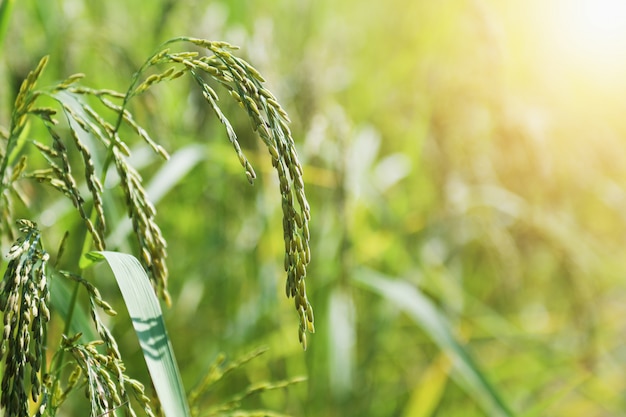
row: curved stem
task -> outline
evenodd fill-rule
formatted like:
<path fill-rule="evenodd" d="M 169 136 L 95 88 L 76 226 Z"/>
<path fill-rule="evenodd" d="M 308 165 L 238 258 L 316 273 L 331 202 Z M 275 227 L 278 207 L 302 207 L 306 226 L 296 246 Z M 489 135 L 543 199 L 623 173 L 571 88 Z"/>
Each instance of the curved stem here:
<path fill-rule="evenodd" d="M 103 166 L 101 182 L 103 183 L 106 176 L 106 173 L 113 159 L 113 148 L 116 144 L 115 137 L 120 129 L 124 114 L 128 103 L 133 96 L 141 75 L 144 72 L 152 65 L 154 65 L 153 61 L 155 57 L 162 53 L 167 45 L 177 42 L 183 42 L 190 39 L 187 37 L 176 37 L 178 38 L 173 38 L 161 44 L 156 50 L 142 65 L 133 75 L 131 81 L 130 85 L 125 94 L 113 131 L 114 136 L 111 141 Z"/>

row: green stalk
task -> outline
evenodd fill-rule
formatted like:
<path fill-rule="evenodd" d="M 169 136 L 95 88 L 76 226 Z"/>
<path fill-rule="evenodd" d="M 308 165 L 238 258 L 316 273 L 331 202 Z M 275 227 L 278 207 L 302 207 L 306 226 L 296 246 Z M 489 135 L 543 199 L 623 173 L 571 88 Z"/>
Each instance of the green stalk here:
<path fill-rule="evenodd" d="M 142 65 L 133 75 L 131 81 L 130 85 L 126 92 L 123 102 L 121 106 L 121 110 L 116 121 L 114 129 L 114 136 L 116 135 L 120 128 L 123 120 L 124 111 L 126 110 L 128 103 L 135 93 L 141 75 L 153 64 L 152 61 L 156 56 L 164 50 L 166 46 L 172 43 L 187 41 L 190 38 L 184 37 L 178 37 L 169 40 L 161 44 L 157 49 Z M 103 167 L 103 177 L 104 177 L 113 159 L 113 148 L 116 144 L 113 136 Z"/>

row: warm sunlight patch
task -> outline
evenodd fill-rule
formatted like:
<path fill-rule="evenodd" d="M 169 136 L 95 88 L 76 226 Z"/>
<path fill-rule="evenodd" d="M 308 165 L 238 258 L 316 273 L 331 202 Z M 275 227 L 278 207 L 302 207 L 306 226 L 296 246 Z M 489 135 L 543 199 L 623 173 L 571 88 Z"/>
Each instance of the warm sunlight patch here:
<path fill-rule="evenodd" d="M 620 0 L 567 0 L 559 2 L 559 6 L 554 10 L 555 16 L 554 25 L 551 29 L 557 41 L 557 46 L 572 65 L 581 65 L 583 70 L 592 70 L 595 75 L 600 75 L 605 71 L 611 72 L 619 67 L 623 68 L 626 64 L 626 1 Z M 558 55 L 560 51 L 555 51 Z"/>

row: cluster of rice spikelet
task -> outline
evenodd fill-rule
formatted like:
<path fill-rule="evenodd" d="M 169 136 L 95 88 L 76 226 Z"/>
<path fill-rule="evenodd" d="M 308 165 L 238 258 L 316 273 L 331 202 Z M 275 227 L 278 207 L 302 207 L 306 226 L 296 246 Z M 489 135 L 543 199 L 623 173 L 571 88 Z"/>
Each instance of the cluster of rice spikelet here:
<path fill-rule="evenodd" d="M 71 338 L 64 335 L 60 350 L 70 353 L 75 363 L 75 368 L 68 378 L 63 388 L 53 392 L 53 397 L 44 399 L 55 409 L 59 407 L 73 390 L 80 387 L 86 387 L 85 394 L 91 405 L 91 415 L 104 415 L 122 407 L 129 416 L 136 416 L 131 397 L 140 405 L 145 414 L 150 417 L 155 416 L 150 404 L 150 398 L 146 396 L 143 384 L 125 375 L 125 367 L 116 340 L 98 315 L 99 310 L 110 316 L 116 316 L 116 312 L 101 296 L 99 290 L 91 283 L 79 275 L 66 271 L 57 271 L 58 275 L 76 282 L 84 288 L 89 296 L 90 314 L 100 339 L 86 343 L 79 343 L 82 334 L 78 333 Z"/>
<path fill-rule="evenodd" d="M 35 102 L 40 94 L 35 88 L 39 77 L 46 66 L 47 58 L 43 58 L 35 69 L 31 71 L 21 85 L 14 104 L 11 116 L 11 126 L 9 131 L 0 128 L 0 135 L 4 140 L 4 152 L 0 151 L 0 228 L 1 236 L 6 237 L 11 240 L 15 240 L 15 233 L 13 221 L 13 197 L 21 198 L 19 191 L 13 185 L 25 168 L 25 157 L 16 162 L 15 158 L 19 150 L 21 137 L 26 127 L 29 114 L 36 111 Z"/>
<path fill-rule="evenodd" d="M 285 246 L 286 295 L 293 298 L 300 320 L 298 333 L 300 342 L 305 349 L 307 345 L 306 332 L 314 332 L 313 308 L 307 298 L 305 280 L 307 266 L 310 262 L 309 231 L 310 208 L 305 195 L 302 168 L 299 162 L 294 142 L 288 125 L 290 121 L 287 114 L 272 93 L 262 85 L 265 81 L 258 71 L 244 60 L 233 55 L 232 51 L 238 48 L 225 43 L 184 37 L 170 40 L 148 60 L 136 75 L 126 97 L 126 101 L 132 97 L 145 91 L 156 83 L 177 78 L 186 73 L 190 73 L 201 89 L 204 97 L 224 127 L 248 179 L 252 183 L 256 177 L 254 170 L 240 148 L 234 129 L 218 105 L 218 95 L 205 79 L 208 78 L 227 90 L 230 94 L 248 114 L 253 127 L 265 144 L 271 156 L 273 166 L 277 171 L 282 199 L 283 227 Z M 210 51 L 211 55 L 203 56 L 196 52 L 171 52 L 166 46 L 177 42 L 187 42 Z M 151 75 L 142 80 L 139 75 L 154 65 L 173 65 L 164 72 Z"/>
<path fill-rule="evenodd" d="M 128 212 L 132 221 L 133 229 L 138 240 L 141 251 L 140 259 L 155 283 L 157 293 L 168 305 L 171 303 L 169 294 L 167 290 L 167 281 L 168 273 L 165 259 L 167 255 L 166 249 L 167 245 L 159 227 L 155 221 L 156 209 L 148 199 L 147 194 L 142 185 L 140 175 L 127 162 L 123 155 L 114 148 L 114 159 L 116 168 L 121 180 L 121 187 L 125 195 Z"/>
<path fill-rule="evenodd" d="M 266 145 L 279 178 L 283 215 L 283 228 L 285 245 L 286 295 L 294 298 L 299 318 L 299 340 L 306 349 L 306 333 L 314 331 L 313 310 L 306 294 L 305 278 L 307 265 L 310 261 L 309 232 L 310 209 L 304 191 L 303 175 L 289 127 L 289 118 L 272 93 L 263 86 L 264 79 L 251 65 L 230 53 L 236 48 L 226 43 L 192 38 L 177 38 L 165 43 L 135 74 L 126 95 L 110 90 L 96 90 L 77 85 L 83 74 L 73 75 L 49 89 L 36 89 L 36 83 L 47 62 L 45 57 L 24 82 L 17 96 L 6 147 L 1 163 L 0 211 L 5 214 L 4 218 L 11 218 L 11 201 L 9 194 L 13 182 L 21 178 L 29 178 L 51 186 L 69 198 L 83 220 L 97 250 L 106 249 L 106 227 L 102 184 L 109 165 L 113 165 L 119 175 L 127 209 L 140 251 L 140 260 L 147 271 L 159 296 L 169 304 L 170 298 L 167 288 L 167 244 L 156 221 L 156 210 L 148 198 L 139 173 L 126 161 L 130 153 L 126 138 L 120 137 L 120 127 L 125 124 L 163 158 L 168 158 L 168 154 L 135 120 L 127 108 L 130 100 L 160 82 L 172 80 L 189 73 L 198 84 L 208 104 L 223 125 L 249 181 L 253 182 L 256 177 L 254 170 L 242 151 L 233 127 L 218 105 L 218 96 L 209 84 L 210 80 L 225 88 L 247 113 L 254 129 Z M 39 118 L 48 130 L 50 144 L 37 141 L 32 142 L 47 162 L 47 168 L 26 172 L 26 159 L 14 162 L 20 136 L 24 129 L 29 115 Z M 195 52 L 171 52 L 167 46 L 177 42 L 186 42 L 211 52 L 205 56 Z M 77 179 L 68 156 L 70 144 L 80 154 L 84 179 Z M 88 98 L 95 99 L 111 112 L 114 121 L 110 122 L 90 105 Z M 37 106 L 36 99 L 42 95 L 56 100 L 59 109 Z M 58 129 L 58 111 L 66 118 L 67 134 Z M 154 66 L 168 66 L 162 73 L 146 75 Z M 93 154 L 100 153 L 96 145 L 105 150 L 106 158 L 98 160 Z M 79 185 L 83 181 L 87 186 L 89 197 L 82 195 Z M 0 227 L 10 235 L 11 228 L 3 222 Z M 96 140 L 85 142 L 85 136 Z"/>
<path fill-rule="evenodd" d="M 85 158 L 87 173 L 87 181 L 95 202 L 94 206 L 98 215 L 98 223 L 100 227 L 96 228 L 90 218 L 88 212 L 85 208 L 85 200 L 80 192 L 76 181 L 72 173 L 72 168 L 69 161 L 66 147 L 60 136 L 49 124 L 48 130 L 53 142 L 53 148 L 35 141 L 34 144 L 45 158 L 48 163 L 49 168 L 32 171 L 27 176 L 40 182 L 48 184 L 69 198 L 83 220 L 89 233 L 93 236 L 95 249 L 104 250 L 104 216 L 101 197 L 102 186 L 94 174 L 90 153 L 77 141 Z"/>
<path fill-rule="evenodd" d="M 28 397 L 37 402 L 44 388 L 42 381 L 43 365 L 45 360 L 44 349 L 47 324 L 50 319 L 48 281 L 46 275 L 46 266 L 49 256 L 42 247 L 36 225 L 23 219 L 19 224 L 19 231 L 24 234 L 10 249 L 6 257 L 9 261 L 0 288 L 0 308 L 3 312 L 3 321 L 4 327 L 0 351 L 0 356 L 5 364 L 1 387 L 0 406 L 6 409 L 9 415 L 22 416 L 28 415 Z"/>
<path fill-rule="evenodd" d="M 254 128 L 267 147 L 278 175 L 282 203 L 285 250 L 286 294 L 294 299 L 299 318 L 299 340 L 306 350 L 306 333 L 314 331 L 313 310 L 306 295 L 305 276 L 310 259 L 309 236 L 310 209 L 304 191 L 303 175 L 289 127 L 289 118 L 276 99 L 263 85 L 264 79 L 251 65 L 231 53 L 235 48 L 228 44 L 184 37 L 166 42 L 134 75 L 127 93 L 81 86 L 82 74 L 75 74 L 49 88 L 38 88 L 37 83 L 49 60 L 45 56 L 22 83 L 13 107 L 10 129 L 0 130 L 0 184 L 0 238 L 15 241 L 7 255 L 8 264 L 0 288 L 0 308 L 3 312 L 4 327 L 0 355 L 5 364 L 0 405 L 8 415 L 28 416 L 30 400 L 39 404 L 36 415 L 52 415 L 73 389 L 84 386 L 91 405 L 91 415 L 103 416 L 123 407 L 127 415 L 136 416 L 130 402 L 140 405 L 148 416 L 155 415 L 140 383 L 127 377 L 116 341 L 98 315 L 98 311 L 115 316 L 115 311 L 102 298 L 97 288 L 79 274 L 66 271 L 55 271 L 47 266 L 49 256 L 44 250 L 36 224 L 27 220 L 14 221 L 13 207 L 17 199 L 27 203 L 18 186 L 20 181 L 34 181 L 50 187 L 69 199 L 91 238 L 87 249 L 105 250 L 107 234 L 103 185 L 110 168 L 114 168 L 120 179 L 120 186 L 140 253 L 139 258 L 150 277 L 158 295 L 169 305 L 167 258 L 167 244 L 156 221 L 156 209 L 149 200 L 140 175 L 128 162 L 130 137 L 122 137 L 122 125 L 130 128 L 123 131 L 142 140 L 164 159 L 169 157 L 166 151 L 136 122 L 128 108 L 130 100 L 160 82 L 173 80 L 188 73 L 197 82 L 209 106 L 223 125 L 249 181 L 253 182 L 257 175 L 241 149 L 235 131 L 218 105 L 218 96 L 208 82 L 224 87 L 246 112 Z M 45 367 L 46 324 L 50 320 L 47 272 L 57 277 L 73 281 L 85 289 L 89 297 L 91 317 L 101 340 L 81 343 L 79 334 L 72 337 L 65 335 L 56 358 L 64 367 L 63 352 L 72 356 L 76 368 L 62 388 L 59 373 Z M 234 408 L 244 397 L 263 390 L 283 387 L 288 382 L 252 387 L 216 413 Z M 195 52 L 170 52 L 168 45 L 183 41 L 211 53 L 205 56 Z M 29 169 L 25 149 L 29 145 L 46 162 L 43 168 Z M 35 141 L 27 136 L 27 126 L 34 119 L 43 125 L 47 134 Z M 164 72 L 148 75 L 157 66 L 169 66 Z M 53 107 L 41 106 L 40 97 L 53 102 Z"/>
<path fill-rule="evenodd" d="M 10 249 L 6 257 L 9 261 L 0 289 L 0 308 L 3 312 L 4 329 L 0 349 L 0 358 L 4 360 L 5 368 L 1 386 L 0 407 L 5 409 L 8 415 L 29 416 L 29 398 L 38 403 L 36 416 L 43 416 L 48 408 L 55 410 L 63 403 L 72 390 L 84 386 L 92 408 L 92 415 L 103 415 L 120 407 L 126 408 L 128 415 L 135 416 L 130 397 L 134 398 L 148 416 L 154 416 L 143 386 L 127 376 L 116 341 L 97 315 L 98 307 L 111 316 L 116 314 L 109 304 L 103 300 L 97 288 L 80 276 L 64 271 L 58 271 L 59 275 L 79 283 L 86 289 L 90 300 L 92 318 L 101 340 L 83 344 L 78 342 L 81 333 L 71 338 L 63 337 L 61 349 L 70 353 L 76 364 L 75 370 L 69 377 L 63 389 L 51 389 L 50 375 L 46 373 L 45 345 L 47 332 L 47 324 L 50 319 L 47 268 L 49 254 L 42 249 L 40 233 L 34 223 L 26 220 L 19 220 L 19 231 L 24 235 Z M 97 345 L 104 345 L 104 354 L 97 349 Z"/>
<path fill-rule="evenodd" d="M 149 273 L 158 294 L 169 304 L 169 295 L 167 291 L 166 245 L 155 219 L 156 211 L 148 199 L 140 176 L 125 159 L 130 153 L 129 148 L 118 132 L 122 123 L 128 126 L 160 155 L 167 159 L 166 151 L 153 141 L 144 129 L 137 124 L 128 110 L 113 101 L 125 99 L 125 95 L 111 90 L 96 90 L 76 85 L 83 78 L 82 74 L 73 75 L 49 89 L 36 89 L 36 82 L 46 65 L 48 58 L 43 58 L 38 66 L 24 81 L 16 99 L 10 131 L 7 135 L 7 145 L 0 164 L 2 179 L 0 191 L 0 210 L 4 215 L 0 227 L 6 236 L 11 236 L 12 229 L 7 219 L 11 219 L 12 195 L 20 195 L 13 185 L 18 179 L 31 179 L 50 186 L 69 198 L 83 220 L 96 250 L 105 250 L 106 225 L 102 184 L 110 164 L 114 165 L 122 181 L 121 187 L 125 194 L 127 210 L 134 226 L 135 236 L 140 246 L 142 263 Z M 46 161 L 47 167 L 27 172 L 25 158 L 11 164 L 19 150 L 20 138 L 30 115 L 40 119 L 48 131 L 50 143 L 31 141 Z M 80 169 L 84 174 L 82 180 L 75 177 L 68 146 L 73 146 L 80 156 L 81 165 Z M 88 98 L 94 98 L 111 112 L 117 126 L 110 122 L 90 105 Z M 46 96 L 57 102 L 59 108 L 37 107 L 36 98 Z M 57 117 L 59 111 L 67 123 L 67 128 L 61 129 Z M 79 185 L 82 181 L 86 184 L 89 194 L 89 198 L 82 194 Z M 98 160 L 94 154 L 107 156 Z"/>
<path fill-rule="evenodd" d="M 123 407 L 129 416 L 137 416 L 131 402 L 131 395 L 140 405 L 146 416 L 155 417 L 155 414 L 150 406 L 150 398 L 146 396 L 144 386 L 139 382 L 125 375 L 125 367 L 120 359 L 101 354 L 97 348 L 98 342 L 82 344 L 76 342 L 80 334 L 72 338 L 63 337 L 62 349 L 71 354 L 75 362 L 76 366 L 69 377 L 64 391 L 60 395 L 57 401 L 62 402 L 73 389 L 78 386 L 86 385 L 85 393 L 91 405 L 91 416 L 102 416 L 112 414 L 117 409 Z"/>

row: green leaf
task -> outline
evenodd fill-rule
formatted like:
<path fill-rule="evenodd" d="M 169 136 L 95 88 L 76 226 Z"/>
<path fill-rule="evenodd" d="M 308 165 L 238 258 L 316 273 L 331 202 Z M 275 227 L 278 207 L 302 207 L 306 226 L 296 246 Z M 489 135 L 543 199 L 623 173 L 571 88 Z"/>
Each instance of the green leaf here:
<path fill-rule="evenodd" d="M 403 416 L 408 417 L 427 417 L 435 415 L 437 408 L 441 401 L 449 378 L 450 359 L 444 354 L 440 353 L 431 363 L 430 365 L 421 376 L 419 382 L 415 387 L 403 412 Z"/>
<path fill-rule="evenodd" d="M 117 281 L 137 335 L 155 388 L 165 415 L 169 417 L 179 417 L 190 416 L 189 408 L 169 337 L 166 330 L 159 302 L 150 283 L 149 279 L 139 262 L 134 256 L 117 252 L 103 251 L 90 254 L 102 256 L 108 263 Z"/>
<path fill-rule="evenodd" d="M 330 387 L 334 393 L 340 396 L 346 396 L 354 387 L 354 366 L 356 362 L 355 355 L 356 339 L 357 335 L 356 326 L 356 314 L 352 294 L 340 287 L 332 291 L 328 300 L 328 316 L 332 322 L 328 322 L 329 334 L 329 356 L 328 361 L 329 383 Z"/>
<path fill-rule="evenodd" d="M 462 387 L 469 391 L 473 398 L 477 399 L 484 410 L 491 416 L 511 417 L 513 414 L 493 385 L 488 381 L 487 377 L 470 355 L 469 351 L 457 339 L 453 334 L 452 327 L 446 317 L 431 300 L 418 291 L 416 287 L 405 281 L 391 278 L 377 272 L 363 268 L 354 275 L 356 280 L 395 305 L 406 313 L 425 331 L 444 353 L 448 355 L 452 361 L 454 371 L 452 375 Z"/>

